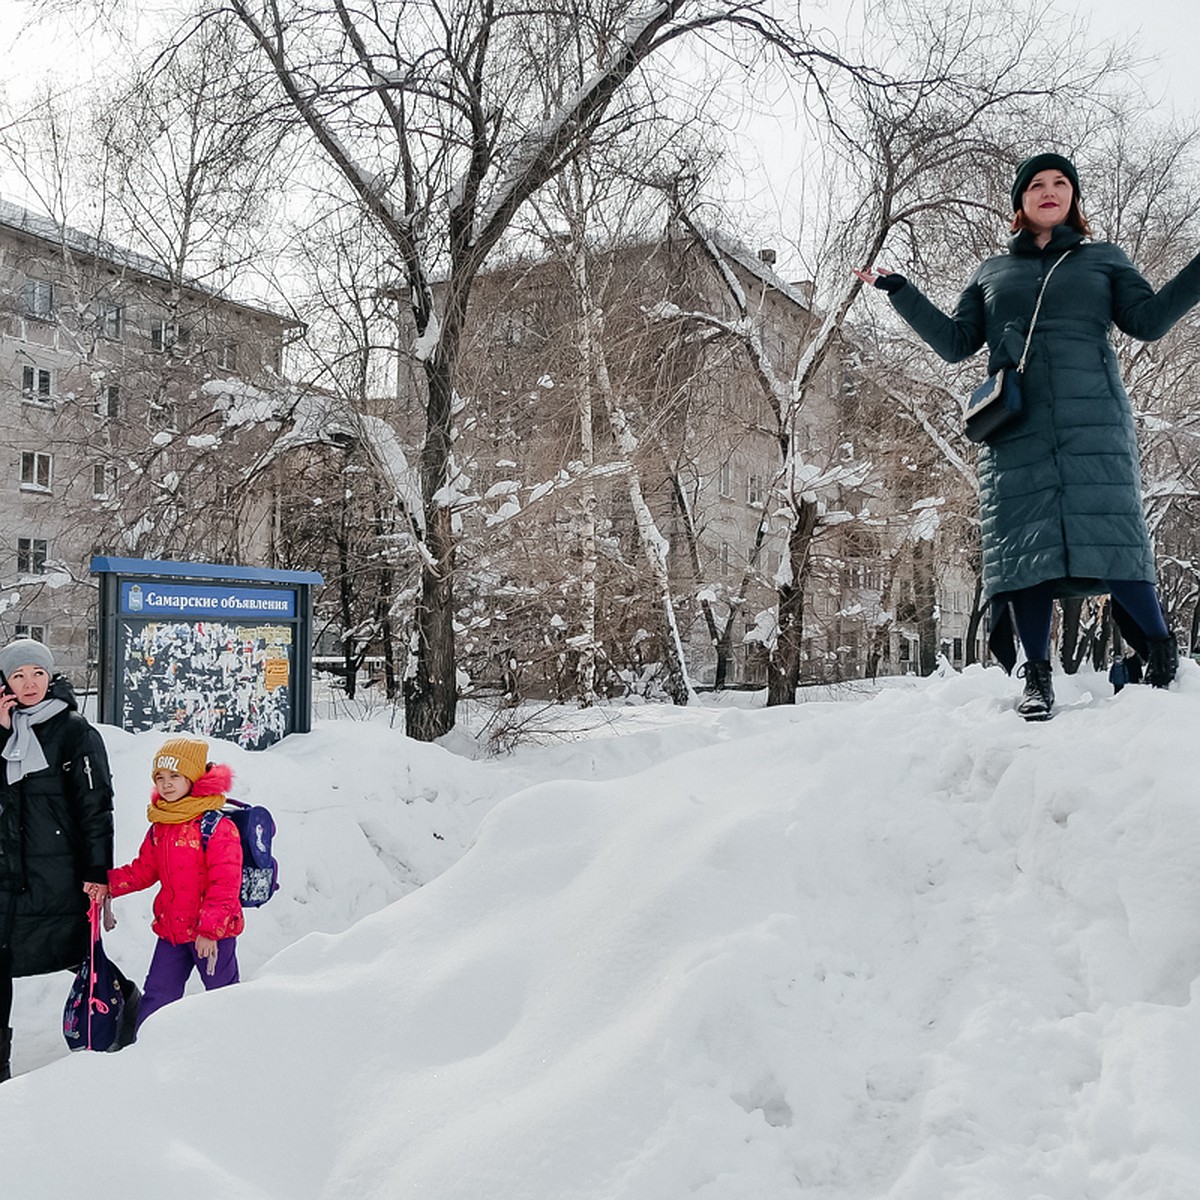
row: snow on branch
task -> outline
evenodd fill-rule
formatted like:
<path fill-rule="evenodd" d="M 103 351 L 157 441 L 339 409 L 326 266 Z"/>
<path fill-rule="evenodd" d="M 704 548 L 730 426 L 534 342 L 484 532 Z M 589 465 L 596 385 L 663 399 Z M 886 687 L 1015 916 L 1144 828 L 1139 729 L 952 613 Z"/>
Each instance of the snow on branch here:
<path fill-rule="evenodd" d="M 888 384 L 882 384 L 884 393 L 898 403 L 920 426 L 950 465 L 964 480 L 974 492 L 978 492 L 978 476 L 972 465 L 968 463 L 948 439 L 934 426 L 929 417 L 918 404 L 913 396 Z"/>
<path fill-rule="evenodd" d="M 509 522 L 549 496 L 562 494 L 586 482 L 628 474 L 633 469 L 630 461 L 615 461 L 572 472 L 561 470 L 554 478 L 531 485 L 525 485 L 515 481 L 501 481 L 491 486 L 483 499 L 503 499 L 498 508 L 485 516 L 485 526 L 489 528 Z M 528 494 L 522 504 L 521 493 L 527 490 Z"/>
<path fill-rule="evenodd" d="M 419 472 L 409 461 L 398 436 L 392 426 L 380 418 L 360 414 L 359 425 L 361 436 L 394 498 L 416 530 L 424 532 L 424 512 Z"/>
<path fill-rule="evenodd" d="M 775 410 L 776 417 L 781 419 L 790 409 L 791 391 L 788 382 L 776 371 L 762 337 L 761 324 L 754 318 L 746 314 L 732 320 L 704 310 L 684 310 L 668 302 L 661 302 L 644 310 L 648 316 L 667 322 L 675 322 L 695 325 L 715 331 L 736 341 L 746 350 Z"/>
<path fill-rule="evenodd" d="M 491 197 L 480 208 L 472 228 L 472 242 L 490 248 L 519 206 L 555 173 L 559 166 L 581 148 L 589 132 L 600 122 L 613 96 L 641 62 L 657 47 L 656 39 L 685 5 L 686 0 L 662 0 L 629 21 L 605 63 L 549 118 L 532 127 L 518 143 Z"/>

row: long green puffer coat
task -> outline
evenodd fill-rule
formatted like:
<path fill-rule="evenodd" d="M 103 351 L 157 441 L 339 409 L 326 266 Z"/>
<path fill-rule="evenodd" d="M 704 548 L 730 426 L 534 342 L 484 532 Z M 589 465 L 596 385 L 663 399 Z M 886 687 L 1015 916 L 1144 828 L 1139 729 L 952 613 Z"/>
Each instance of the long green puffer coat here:
<path fill-rule="evenodd" d="M 978 462 L 984 599 L 1050 581 L 1059 595 L 1101 593 L 1107 580 L 1155 581 L 1154 561 L 1144 514 L 1135 426 L 1109 335 L 1112 324 L 1142 342 L 1159 338 L 1200 299 L 1200 255 L 1156 293 L 1115 244 L 1087 242 L 1075 229 L 1059 225 L 1043 250 L 1027 230 L 1010 239 L 1010 254 L 989 258 L 977 269 L 950 316 L 941 312 L 908 281 L 890 296 L 895 309 L 938 354 L 951 363 L 963 360 L 988 343 L 990 371 L 1018 364 L 1042 281 L 1063 252 L 1071 251 L 1049 280 L 1034 330 L 1023 379 L 1024 413 L 980 450 Z"/>

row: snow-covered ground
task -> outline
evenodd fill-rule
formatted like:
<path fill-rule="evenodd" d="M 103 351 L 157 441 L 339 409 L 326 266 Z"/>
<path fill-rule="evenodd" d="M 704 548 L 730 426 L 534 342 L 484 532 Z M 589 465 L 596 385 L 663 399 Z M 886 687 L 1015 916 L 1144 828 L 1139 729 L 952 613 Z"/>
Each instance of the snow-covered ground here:
<path fill-rule="evenodd" d="M 383 723 L 330 722 L 259 755 L 222 747 L 239 778 L 235 793 L 267 803 L 277 814 L 284 889 L 268 907 L 250 913 L 240 950 L 246 983 L 219 993 L 193 995 L 149 1020 L 137 1045 L 115 1055 L 68 1054 L 56 1029 L 69 978 L 18 981 L 13 1082 L 0 1087 L 0 1161 L 5 1195 L 52 1198 L 111 1191 L 134 1200 L 282 1200 L 421 1197 L 443 1200 L 737 1200 L 799 1196 L 841 1200 L 1192 1200 L 1200 1194 L 1200 793 L 1196 778 L 1200 670 L 1189 663 L 1169 694 L 1135 686 L 1114 697 L 1098 675 L 1058 680 L 1062 708 L 1050 724 L 1025 725 L 1011 709 L 1015 683 L 983 669 L 785 709 L 650 706 L 552 714 L 553 738 L 495 761 L 409 741 Z M 118 783 L 119 855 L 131 857 L 142 834 L 153 736 L 106 731 Z M 151 952 L 148 895 L 119 901 L 120 925 L 105 944 L 137 979 Z"/>

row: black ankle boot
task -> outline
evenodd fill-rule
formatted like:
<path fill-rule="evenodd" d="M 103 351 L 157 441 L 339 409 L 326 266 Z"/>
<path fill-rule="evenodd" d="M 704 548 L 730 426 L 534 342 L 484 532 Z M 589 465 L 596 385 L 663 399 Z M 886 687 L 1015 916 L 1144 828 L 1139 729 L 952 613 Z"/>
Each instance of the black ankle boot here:
<path fill-rule="evenodd" d="M 12 1028 L 0 1031 L 0 1083 L 11 1079 L 11 1060 Z"/>
<path fill-rule="evenodd" d="M 1179 662 L 1178 645 L 1174 634 L 1169 634 L 1165 637 L 1148 639 L 1148 658 L 1145 676 L 1146 681 L 1156 688 L 1165 688 L 1176 678 Z"/>
<path fill-rule="evenodd" d="M 1051 718 L 1054 699 L 1050 664 L 1048 660 L 1029 660 L 1018 669 L 1017 675 L 1025 679 L 1024 695 L 1016 708 L 1018 712 L 1026 721 L 1042 721 Z"/>

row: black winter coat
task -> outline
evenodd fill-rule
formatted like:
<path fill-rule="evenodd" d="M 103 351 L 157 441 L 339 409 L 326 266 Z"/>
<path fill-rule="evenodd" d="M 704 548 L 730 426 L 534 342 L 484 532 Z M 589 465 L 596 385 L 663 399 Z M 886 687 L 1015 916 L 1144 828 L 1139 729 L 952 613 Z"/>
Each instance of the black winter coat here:
<path fill-rule="evenodd" d="M 74 693 L 65 677 L 54 678 L 47 696 L 67 701 L 68 709 L 33 727 L 49 766 L 9 786 L 4 763 L 0 759 L 0 952 L 11 958 L 12 976 L 25 976 L 78 967 L 86 953 L 88 944 L 88 900 L 82 889 L 83 882 L 107 882 L 107 871 L 113 864 L 112 782 L 105 748 L 99 732 L 78 712 Z M 0 729 L 0 749 L 12 732 Z"/>
<path fill-rule="evenodd" d="M 1154 561 L 1144 515 L 1135 426 L 1108 334 L 1113 325 L 1141 341 L 1159 338 L 1200 299 L 1200 256 L 1156 293 L 1116 245 L 1084 242 L 1080 233 L 1061 225 L 1043 250 L 1026 230 L 1012 238 L 1009 253 L 984 261 L 968 284 L 952 314 L 940 312 L 910 282 L 891 295 L 894 308 L 939 355 L 958 362 L 988 344 L 990 371 L 1018 363 L 1041 283 L 1052 265 L 1066 250 L 1071 252 L 1050 278 L 1034 332 L 1024 378 L 1025 414 L 978 453 L 985 599 L 1052 580 L 1060 594 L 1107 591 L 1107 580 L 1155 581 Z"/>

